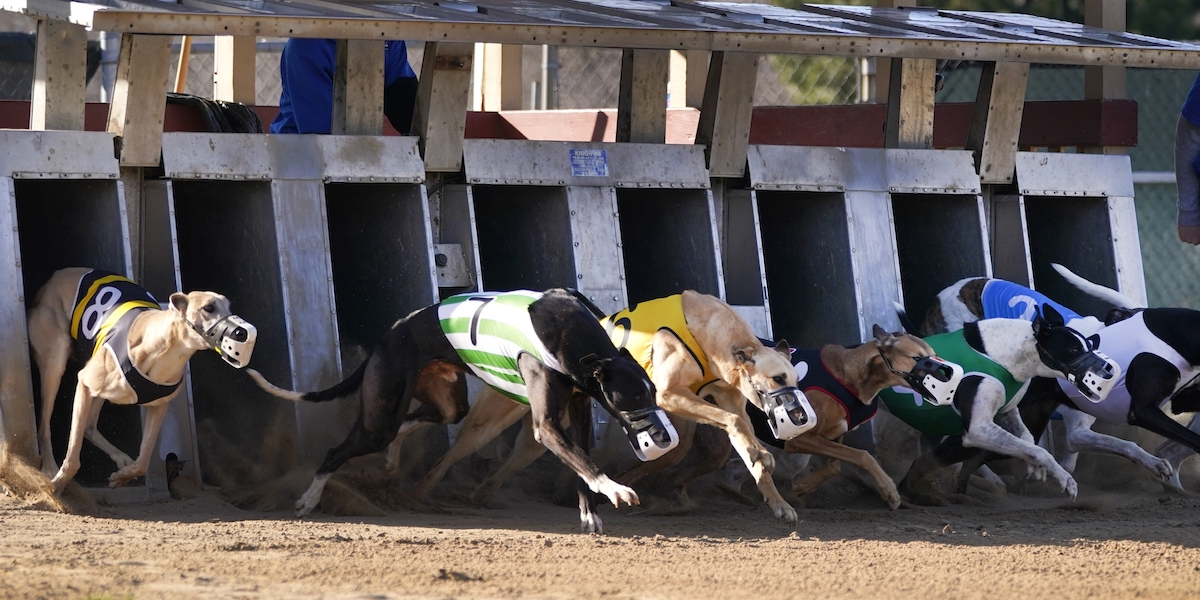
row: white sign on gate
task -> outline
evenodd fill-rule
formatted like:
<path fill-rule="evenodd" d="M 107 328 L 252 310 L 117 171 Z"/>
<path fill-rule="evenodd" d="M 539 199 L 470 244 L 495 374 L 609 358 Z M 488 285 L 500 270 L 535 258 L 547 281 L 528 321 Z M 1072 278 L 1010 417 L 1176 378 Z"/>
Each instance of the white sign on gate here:
<path fill-rule="evenodd" d="M 609 173 L 606 150 L 596 149 L 569 149 L 572 177 L 608 177 Z"/>

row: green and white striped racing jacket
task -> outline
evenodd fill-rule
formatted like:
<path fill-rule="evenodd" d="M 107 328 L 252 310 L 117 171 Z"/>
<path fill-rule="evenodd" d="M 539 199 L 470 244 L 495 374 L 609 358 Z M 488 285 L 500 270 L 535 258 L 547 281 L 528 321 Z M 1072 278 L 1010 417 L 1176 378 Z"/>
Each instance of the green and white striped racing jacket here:
<path fill-rule="evenodd" d="M 487 384 L 515 401 L 524 404 L 529 404 L 527 387 L 518 369 L 517 360 L 521 353 L 530 354 L 548 368 L 565 373 L 557 358 L 548 351 L 533 329 L 529 313 L 529 306 L 542 297 L 544 293 L 525 290 L 516 290 L 511 292 L 479 293 L 468 293 L 453 296 L 442 301 L 438 308 L 438 317 L 443 332 L 460 357 L 473 373 Z"/>

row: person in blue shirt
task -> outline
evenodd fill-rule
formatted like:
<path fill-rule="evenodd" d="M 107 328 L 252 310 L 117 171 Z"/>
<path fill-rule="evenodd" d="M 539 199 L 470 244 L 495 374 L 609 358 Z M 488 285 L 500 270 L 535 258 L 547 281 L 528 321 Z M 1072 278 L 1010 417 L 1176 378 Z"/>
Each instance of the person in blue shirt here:
<path fill-rule="evenodd" d="M 1178 119 L 1174 142 L 1175 146 L 1175 168 L 1178 193 L 1178 234 L 1181 241 L 1194 245 L 1200 245 L 1200 164 L 1200 75 L 1198 75 L 1187 96 Z"/>
<path fill-rule="evenodd" d="M 333 85 L 336 61 L 336 40 L 328 39 L 292 38 L 287 41 L 281 55 L 280 70 L 282 89 L 279 105 L 280 112 L 270 126 L 271 133 L 331 133 L 333 98 Z M 384 69 L 384 114 L 395 129 L 401 133 L 409 133 L 417 90 L 417 77 L 408 62 L 406 44 L 402 41 L 386 41 Z"/>

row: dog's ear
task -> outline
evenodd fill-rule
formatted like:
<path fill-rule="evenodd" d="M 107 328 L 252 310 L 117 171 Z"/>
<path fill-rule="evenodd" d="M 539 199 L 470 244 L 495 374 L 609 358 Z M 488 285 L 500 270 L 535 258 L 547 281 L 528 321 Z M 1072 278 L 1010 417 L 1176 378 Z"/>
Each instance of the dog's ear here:
<path fill-rule="evenodd" d="M 775 346 L 775 350 L 790 360 L 791 354 L 795 351 L 790 346 L 786 340 L 781 339 Z"/>
<path fill-rule="evenodd" d="M 609 366 L 609 360 L 601 358 L 597 355 L 593 353 L 587 355 L 580 359 L 580 364 L 591 371 L 596 379 L 603 384 L 611 379 L 611 374 Z"/>
<path fill-rule="evenodd" d="M 591 368 L 598 364 L 602 360 L 596 353 L 592 353 L 582 357 L 579 361 L 580 365 L 586 367 Z"/>
<path fill-rule="evenodd" d="M 188 305 L 188 296 L 180 292 L 173 292 L 169 298 L 169 301 L 172 309 L 180 315 L 186 317 L 186 312 Z"/>
<path fill-rule="evenodd" d="M 1060 327 L 1066 324 L 1063 317 L 1052 305 L 1046 304 L 1041 305 L 1043 316 L 1052 327 Z"/>
<path fill-rule="evenodd" d="M 754 349 L 751 347 L 739 348 L 734 344 L 731 348 L 733 356 L 739 363 L 753 365 L 755 361 L 753 357 Z"/>
<path fill-rule="evenodd" d="M 876 340 L 882 341 L 890 334 L 878 324 L 873 324 L 873 328 L 872 332 Z"/>
<path fill-rule="evenodd" d="M 619 355 L 632 361 L 636 362 L 636 360 L 631 353 L 626 347 L 621 347 L 618 351 Z"/>
<path fill-rule="evenodd" d="M 877 347 L 883 349 L 889 349 L 895 345 L 897 341 L 895 334 L 887 332 L 887 331 L 877 324 L 873 324 L 873 335 L 874 335 Z"/>
<path fill-rule="evenodd" d="M 1094 334 L 1087 338 L 1089 345 L 1089 350 L 1094 350 L 1098 348 L 1100 344 L 1101 339 L 1099 334 Z"/>

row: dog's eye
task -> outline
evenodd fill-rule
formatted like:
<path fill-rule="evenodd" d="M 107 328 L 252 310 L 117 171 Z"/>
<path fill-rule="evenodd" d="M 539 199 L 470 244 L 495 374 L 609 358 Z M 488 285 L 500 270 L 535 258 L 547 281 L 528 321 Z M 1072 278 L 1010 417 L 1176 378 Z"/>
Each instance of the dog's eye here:
<path fill-rule="evenodd" d="M 786 379 L 783 375 L 778 375 L 773 377 L 773 381 L 776 383 L 780 385 L 786 385 Z"/>
<path fill-rule="evenodd" d="M 208 304 L 204 306 L 203 305 L 202 310 L 207 313 L 212 313 L 216 310 L 212 304 Z"/>

